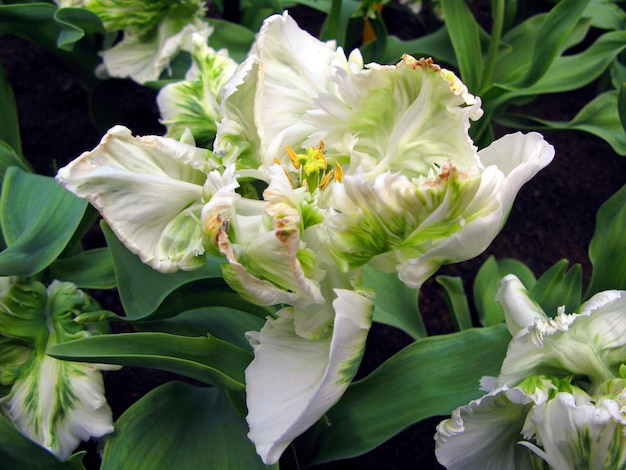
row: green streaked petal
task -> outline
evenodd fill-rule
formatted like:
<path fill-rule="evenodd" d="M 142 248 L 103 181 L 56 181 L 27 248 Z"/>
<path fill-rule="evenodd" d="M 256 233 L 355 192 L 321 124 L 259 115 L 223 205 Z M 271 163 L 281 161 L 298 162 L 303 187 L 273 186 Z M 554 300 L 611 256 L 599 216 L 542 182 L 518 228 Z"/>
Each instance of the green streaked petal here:
<path fill-rule="evenodd" d="M 2 366 L 1 383 L 11 385 L 10 392 L 0 400 L 0 406 L 3 412 L 23 434 L 49 450 L 62 460 L 68 458 L 82 440 L 102 436 L 113 431 L 111 411 L 106 402 L 101 371 L 106 366 L 61 361 L 46 355 L 46 348 L 59 342 L 93 335 L 96 330 L 89 330 L 74 320 L 78 314 L 96 311 L 100 309 L 96 302 L 70 283 L 53 282 L 46 290 L 40 283 L 13 282 L 3 293 L 1 301 L 4 310 L 0 311 L 1 338 L 0 359 Z"/>
<path fill-rule="evenodd" d="M 202 208 L 203 186 L 207 170 L 218 165 L 211 158 L 211 152 L 170 139 L 153 136 L 133 137 L 128 129 L 117 125 L 104 136 L 99 146 L 92 151 L 85 153 L 58 172 L 57 180 L 68 190 L 92 203 L 107 221 L 120 240 L 145 263 L 162 272 L 169 272 L 179 269 L 192 269 L 204 264 L 201 230 L 199 220 Z"/>
<path fill-rule="evenodd" d="M 203 224 L 206 232 L 211 233 L 211 228 L 220 224 L 216 240 L 217 245 L 230 264 L 224 267 L 224 277 L 231 287 L 247 299 L 260 305 L 284 303 L 302 308 L 315 304 L 322 304 L 323 300 L 318 281 L 325 275 L 316 265 L 315 253 L 303 242 L 303 223 L 300 205 L 300 198 L 306 196 L 302 190 L 293 190 L 283 168 L 274 164 L 268 171 L 270 184 L 263 194 L 266 202 L 255 205 L 260 201 L 238 200 L 234 209 L 246 213 L 246 204 L 257 210 L 262 209 L 265 214 L 235 215 L 225 223 L 219 224 L 220 217 L 226 219 L 226 210 L 213 210 L 214 215 L 209 215 L 207 209 L 203 210 Z M 215 196 L 207 205 L 211 204 Z"/>
<path fill-rule="evenodd" d="M 184 81 L 169 84 L 162 88 L 157 98 L 157 102 L 162 115 L 162 122 L 167 128 L 167 136 L 178 139 L 182 136 L 186 128 L 190 129 L 198 145 L 207 148 L 211 146 L 216 133 L 216 120 L 219 115 L 219 107 L 217 96 L 221 87 L 232 74 L 237 66 L 236 62 L 229 58 L 227 49 L 217 52 L 207 46 L 205 37 L 194 33 L 192 38 L 193 42 L 192 55 L 193 64 Z"/>
<path fill-rule="evenodd" d="M 35 441 L 62 459 L 67 459 L 82 440 L 87 440 L 91 437 L 100 437 L 113 431 L 112 414 L 104 396 L 104 385 L 99 367 L 89 364 L 60 361 L 44 355 L 39 355 L 27 364 L 31 366 L 14 382 L 11 392 L 3 401 L 2 405 L 6 412 L 23 434 Z"/>
<path fill-rule="evenodd" d="M 255 443 L 257 451 L 266 464 L 274 464 L 291 441 L 312 425 L 339 399 L 354 377 L 363 353 L 366 337 L 372 321 L 373 305 L 371 301 L 352 291 L 337 289 L 333 306 L 336 314 L 332 336 L 315 341 L 304 339 L 295 334 L 293 320 L 288 309 L 284 309 L 277 320 L 268 320 L 262 331 L 248 334 L 255 351 L 255 358 L 246 370 L 248 421 L 250 428 L 249 438 Z"/>
<path fill-rule="evenodd" d="M 504 177 L 494 193 L 495 198 L 499 203 L 499 208 L 492 212 L 482 211 L 471 203 L 468 207 L 478 216 L 432 248 L 422 256 L 407 261 L 400 271 L 399 276 L 407 285 L 417 287 L 443 264 L 464 261 L 478 255 L 484 251 L 499 232 L 505 222 L 514 200 L 522 185 L 550 163 L 554 155 L 554 148 L 546 142 L 540 134 L 534 133 L 525 134 L 517 133 L 502 137 L 477 154 L 485 167 L 482 177 L 487 183 L 491 178 L 500 179 L 499 173 Z M 475 202 L 483 201 L 479 197 Z"/>
<path fill-rule="evenodd" d="M 420 185 L 397 173 L 385 173 L 378 176 L 373 183 L 358 174 L 354 176 L 346 176 L 342 183 L 333 183 L 331 206 L 337 211 L 327 221 L 333 241 L 332 247 L 334 256 L 354 267 L 369 261 L 377 268 L 385 272 L 391 272 L 399 268 L 402 279 L 405 261 L 420 257 L 477 218 L 494 212 L 499 208 L 495 196 L 501 177 L 498 172 L 490 171 L 482 174 L 462 175 L 454 167 L 446 171 L 444 176 L 433 178 Z"/>
<path fill-rule="evenodd" d="M 218 96 L 220 103 L 220 120 L 218 124 L 214 149 L 217 154 L 223 156 L 225 165 L 236 163 L 238 168 L 250 168 L 255 169 L 259 167 L 261 163 L 259 152 L 260 144 L 258 130 L 254 118 L 254 107 L 256 90 L 259 77 L 259 62 L 257 57 L 253 56 L 243 62 L 223 86 Z"/>
<path fill-rule="evenodd" d="M 543 449 L 531 444 L 526 446 L 545 460 L 554 469 L 564 468 L 617 469 L 626 466 L 626 449 L 623 432 L 624 428 L 623 418 L 615 419 L 615 412 L 610 410 L 606 401 L 594 405 L 585 393 L 579 392 L 575 394 L 567 393 L 558 393 L 555 398 L 533 409 L 528 417 L 528 426 L 535 434 L 535 439 L 540 442 Z M 612 402 L 614 408 L 619 408 L 619 404 Z"/>
<path fill-rule="evenodd" d="M 468 134 L 471 119 L 481 116 L 480 101 L 468 93 L 464 84 L 452 73 L 424 59 L 418 60 L 406 55 L 397 66 L 383 66 L 373 63 L 359 73 L 338 73 L 336 90 L 321 94 L 315 101 L 315 108 L 305 115 L 305 121 L 316 130 L 305 145 L 313 145 L 323 139 L 329 158 L 338 158 L 343 166 L 346 156 L 350 157 L 346 174 L 355 174 L 357 167 L 371 178 L 388 171 L 401 173 L 410 178 L 426 177 L 435 173 L 449 161 L 463 172 L 477 166 L 475 148 Z M 345 139 L 348 133 L 353 139 Z"/>
<path fill-rule="evenodd" d="M 290 162 L 284 146 L 288 145 L 298 150 L 314 128 L 302 119 L 303 115 L 314 106 L 316 97 L 334 86 L 331 78 L 341 70 L 346 71 L 362 68 L 362 60 L 357 52 L 347 60 L 342 49 L 337 49 L 334 41 L 324 43 L 298 27 L 294 20 L 286 13 L 272 16 L 265 21 L 251 50 L 249 57 L 226 85 L 223 94 L 223 120 L 218 126 L 217 149 L 228 153 L 233 160 L 238 157 L 242 168 L 270 167 L 276 158 L 286 163 Z"/>

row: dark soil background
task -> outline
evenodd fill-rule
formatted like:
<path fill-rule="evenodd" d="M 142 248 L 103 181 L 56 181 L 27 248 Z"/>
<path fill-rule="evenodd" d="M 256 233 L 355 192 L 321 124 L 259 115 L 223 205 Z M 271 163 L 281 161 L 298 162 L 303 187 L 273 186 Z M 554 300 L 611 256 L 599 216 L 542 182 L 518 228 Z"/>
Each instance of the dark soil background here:
<path fill-rule="evenodd" d="M 468 262 L 442 268 L 439 273 L 463 277 L 466 290 L 471 297 L 472 283 L 478 269 L 489 255 L 499 258 L 515 258 L 527 264 L 537 277 L 562 258 L 583 266 L 583 289 L 588 283 L 592 271 L 586 250 L 593 233 L 597 209 L 626 182 L 626 159 L 616 155 L 606 143 L 591 135 L 574 132 L 544 132 L 546 139 L 556 147 L 556 157 L 552 164 L 526 185 L 519 194 L 504 230 L 481 256 Z M 24 153 L 38 173 L 53 176 L 56 170 L 99 142 L 101 135 L 90 122 L 87 96 L 76 76 L 36 46 L 14 37 L 0 37 L 0 60 L 16 95 Z M 412 426 L 378 448 L 362 456 L 328 465 L 328 469 L 441 469 L 434 457 L 434 428 L 441 418 L 434 418 Z M 107 397 L 116 417 L 149 390 L 173 377 L 168 374 L 144 369 L 126 368 L 106 376 Z M 124 115 L 120 122 L 140 135 L 164 133 L 159 123 L 154 91 L 129 82 L 123 82 L 117 97 Z M 568 120 L 596 94 L 596 84 L 575 92 L 548 96 L 525 108 L 534 115 L 553 120 Z M 370 333 L 367 350 L 359 375 L 367 374 L 411 341 L 403 332 L 381 325 L 375 325 Z M 431 278 L 420 291 L 420 308 L 430 334 L 439 334 L 453 331 L 443 297 Z M 404 16 L 390 17 L 390 23 L 402 33 L 411 32 L 416 27 Z M 473 5 L 482 24 L 489 22 L 488 2 L 479 2 Z M 107 308 L 121 310 L 110 295 L 101 298 Z M 295 15 L 299 21 L 310 13 L 300 9 Z M 89 462 L 90 468 L 98 468 L 97 457 Z M 498 136 L 512 130 L 497 129 Z"/>

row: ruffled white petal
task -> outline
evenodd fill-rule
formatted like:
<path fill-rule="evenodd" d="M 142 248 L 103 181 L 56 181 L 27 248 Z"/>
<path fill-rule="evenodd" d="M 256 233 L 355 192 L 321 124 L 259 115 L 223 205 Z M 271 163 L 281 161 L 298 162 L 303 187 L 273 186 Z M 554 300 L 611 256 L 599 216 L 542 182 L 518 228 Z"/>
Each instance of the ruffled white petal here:
<path fill-rule="evenodd" d="M 518 445 L 526 416 L 535 398 L 518 389 L 510 389 L 502 387 L 453 411 L 451 418 L 443 421 L 437 426 L 437 432 L 435 436 L 436 446 L 435 450 L 438 461 L 449 470 L 473 470 L 532 469 L 529 451 Z"/>
<path fill-rule="evenodd" d="M 261 140 L 260 152 L 263 157 L 263 167 L 269 167 L 276 157 L 286 156 L 284 149 L 286 144 L 299 149 L 307 136 L 312 132 L 313 128 L 302 123 L 302 117 L 313 105 L 314 98 L 328 88 L 333 69 L 332 65 L 338 56 L 345 58 L 342 50 L 337 50 L 334 42 L 323 43 L 300 28 L 292 18 L 286 13 L 270 17 L 263 25 L 251 53 L 257 56 L 261 64 L 258 87 L 255 99 L 255 120 Z"/>
<path fill-rule="evenodd" d="M 289 308 L 282 311 L 278 319 L 268 321 L 261 331 L 248 333 L 249 339 L 255 350 L 255 358 L 246 370 L 249 437 L 254 443 L 260 456 L 266 464 L 274 464 L 291 441 L 316 422 L 342 395 L 356 372 L 364 350 L 366 337 L 372 321 L 373 302 L 352 291 L 338 289 L 333 304 L 335 317 L 331 336 L 315 341 L 304 339 L 295 334 L 293 319 Z"/>
<path fill-rule="evenodd" d="M 454 75 L 425 59 L 418 60 L 406 55 L 397 66 L 383 66 L 370 63 L 361 73 L 348 73 L 340 68 L 333 78 L 337 85 L 314 100 L 315 104 L 305 116 L 305 122 L 316 130 L 305 145 L 314 145 L 321 140 L 325 142 L 329 157 L 342 159 L 342 166 L 346 157 L 336 152 L 336 148 L 341 148 L 347 131 L 357 139 L 351 147 L 349 165 L 346 169 L 346 174 L 355 174 L 357 167 L 371 178 L 388 171 L 395 172 L 399 171 L 409 178 L 427 177 L 449 161 L 461 171 L 468 171 L 478 165 L 474 144 L 468 134 L 471 119 L 475 118 L 480 109 L 480 101 L 468 94 L 464 95 L 459 88 L 459 80 L 450 81 Z"/>
<path fill-rule="evenodd" d="M 162 272 L 169 272 L 179 269 L 192 269 L 204 264 L 201 227 L 198 221 L 203 203 L 203 185 L 206 179 L 206 171 L 217 164 L 210 158 L 211 152 L 170 139 L 158 137 L 133 137 L 128 129 L 117 125 L 104 136 L 99 146 L 92 151 L 85 153 L 58 172 L 57 179 L 66 189 L 87 200 L 97 208 L 121 241 L 145 263 Z"/>

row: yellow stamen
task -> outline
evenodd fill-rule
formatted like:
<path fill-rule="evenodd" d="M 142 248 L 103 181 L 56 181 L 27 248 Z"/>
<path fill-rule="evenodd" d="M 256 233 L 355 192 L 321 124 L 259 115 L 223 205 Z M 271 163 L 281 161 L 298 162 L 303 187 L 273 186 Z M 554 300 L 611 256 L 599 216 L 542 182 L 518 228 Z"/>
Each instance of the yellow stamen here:
<path fill-rule="evenodd" d="M 334 174 L 335 170 L 331 170 L 330 172 L 326 173 L 322 179 L 322 180 L 319 185 L 320 190 L 325 190 Z"/>
<path fill-rule="evenodd" d="M 335 165 L 335 181 L 341 183 L 343 179 L 343 170 L 340 164 L 337 162 Z"/>
<path fill-rule="evenodd" d="M 286 146 L 285 148 L 292 163 L 296 169 L 299 169 L 301 165 L 300 164 L 298 160 L 298 156 L 294 150 L 290 146 Z"/>

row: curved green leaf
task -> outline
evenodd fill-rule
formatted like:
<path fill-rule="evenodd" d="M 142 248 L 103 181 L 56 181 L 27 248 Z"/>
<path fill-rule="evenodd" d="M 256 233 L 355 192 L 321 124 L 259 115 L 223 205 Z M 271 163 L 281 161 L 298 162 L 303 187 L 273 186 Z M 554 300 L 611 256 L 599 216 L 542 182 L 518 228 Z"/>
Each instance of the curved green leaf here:
<path fill-rule="evenodd" d="M 130 252 L 103 221 L 101 225 L 112 256 L 120 297 L 125 311 L 127 320 L 134 321 L 150 318 L 152 320 L 175 316 L 184 311 L 201 307 L 216 306 L 228 307 L 248 312 L 263 318 L 273 312 L 272 308 L 260 307 L 244 300 L 223 282 L 221 265 L 224 259 L 208 255 L 206 265 L 199 269 L 191 271 L 180 271 L 166 274 L 158 272 L 142 262 L 139 257 Z"/>
<path fill-rule="evenodd" d="M 2 113 L 0 113 L 0 140 L 4 146 L 8 146 L 13 149 L 19 163 L 23 163 L 19 156 L 22 152 L 18 118 L 16 105 L 13 92 L 4 72 L 2 65 L 0 63 L 0 109 L 2 109 Z M 7 149 L 1 149 L 0 154 L 7 152 Z M 4 162 L 2 162 L 5 170 Z"/>
<path fill-rule="evenodd" d="M 98 36 L 102 36 L 106 33 L 103 26 L 98 16 L 89 10 L 84 8 L 59 8 L 54 15 L 54 19 L 59 27 L 59 34 L 57 40 L 57 48 L 67 51 L 72 51 L 76 43 L 87 36 L 93 37 Z"/>
<path fill-rule="evenodd" d="M 456 330 L 460 331 L 472 328 L 472 324 L 471 315 L 467 298 L 464 291 L 463 282 L 461 277 L 456 277 L 443 275 L 435 276 L 436 282 L 443 288 L 445 300 L 449 310 L 453 324 Z"/>
<path fill-rule="evenodd" d="M 619 112 L 618 91 L 608 91 L 597 96 L 590 102 L 569 122 L 555 121 L 549 121 L 529 116 L 511 113 L 507 114 L 497 115 L 493 119 L 506 126 L 519 129 L 577 130 L 588 132 L 601 138 L 611 145 L 614 151 L 622 156 L 626 156 L 626 135 Z"/>
<path fill-rule="evenodd" d="M 84 470 L 82 463 L 82 454 L 77 455 L 68 461 L 61 461 L 48 451 L 35 443 L 20 433 L 4 416 L 0 414 L 0 467 L 4 470 Z"/>
<path fill-rule="evenodd" d="M 363 287 L 375 289 L 376 295 L 375 300 L 374 321 L 393 326 L 402 330 L 415 339 L 427 337 L 427 332 L 418 308 L 418 298 L 419 290 L 407 287 L 398 277 L 396 273 L 384 273 L 366 265 L 363 269 Z"/>
<path fill-rule="evenodd" d="M 483 60 L 480 40 L 479 27 L 465 0 L 441 0 L 441 3 L 447 27 L 459 66 L 461 78 L 471 92 L 477 93 L 479 85 L 483 67 Z"/>
<path fill-rule="evenodd" d="M 531 66 L 533 54 L 533 48 L 528 45 L 536 43 L 546 15 L 538 14 L 529 18 L 508 31 L 502 38 L 502 43 L 507 46 L 501 47 L 495 65 L 493 83 L 508 85 L 521 81 L 523 77 L 527 75 Z M 584 40 L 589 30 L 591 23 L 589 19 L 584 18 L 579 21 L 561 45 L 560 53 Z"/>
<path fill-rule="evenodd" d="M 227 21 L 216 19 L 211 19 L 210 24 L 214 30 L 209 39 L 209 44 L 213 49 L 218 50 L 223 48 L 227 49 L 230 57 L 238 62 L 243 62 L 246 58 L 252 44 L 255 38 L 254 32 L 243 26 Z"/>
<path fill-rule="evenodd" d="M 534 44 L 533 54 L 530 67 L 527 74 L 518 85 L 520 87 L 527 87 L 536 83 L 545 74 L 552 64 L 563 43 L 573 30 L 581 17 L 590 0 L 562 0 L 548 12 L 543 21 L 536 40 Z"/>
<path fill-rule="evenodd" d="M 591 282 L 583 298 L 587 299 L 601 291 L 609 289 L 626 289 L 626 239 L 624 235 L 626 231 L 626 184 L 614 195 L 601 206 L 596 216 L 596 228 L 589 246 L 589 255 L 593 268 Z"/>
<path fill-rule="evenodd" d="M 71 257 L 58 259 L 51 264 L 50 269 L 50 278 L 71 282 L 80 288 L 108 289 L 116 287 L 116 280 L 111 257 L 108 248 L 98 248 L 81 253 Z"/>
<path fill-rule="evenodd" d="M 507 87 L 510 91 L 499 97 L 490 104 L 494 107 L 519 97 L 561 92 L 576 89 L 588 84 L 600 76 L 611 64 L 617 55 L 626 48 L 626 31 L 614 31 L 602 35 L 590 46 L 581 53 L 557 57 L 543 76 L 537 82 L 530 86 L 514 87 Z"/>
<path fill-rule="evenodd" d="M 86 207 L 86 202 L 79 199 L 62 189 L 53 178 L 27 173 L 15 167 L 9 167 L 5 176 L 0 203 L 0 222 L 6 243 L 8 247 L 0 253 L 0 276 L 30 276 L 39 272 L 51 264 L 64 249 L 80 222 Z"/>
<path fill-rule="evenodd" d="M 504 321 L 504 312 L 501 306 L 496 302 L 495 297 L 500 285 L 502 278 L 508 274 L 515 274 L 529 290 L 536 281 L 535 277 L 531 270 L 523 263 L 514 259 L 507 259 L 497 260 L 491 255 L 483 264 L 479 270 L 474 281 L 473 290 L 474 303 L 479 317 L 480 322 L 484 327 L 496 325 Z"/>
<path fill-rule="evenodd" d="M 618 112 L 619 117 L 622 128 L 626 135 L 626 83 L 623 83 L 619 89 L 617 102 Z"/>
<path fill-rule="evenodd" d="M 547 315 L 552 316 L 556 315 L 558 307 L 565 305 L 567 313 L 571 313 L 577 310 L 581 302 L 582 276 L 581 266 L 577 264 L 573 266 L 570 270 L 566 272 L 568 261 L 564 259 L 556 263 L 545 272 L 529 290 L 530 297 L 536 301 Z"/>
<path fill-rule="evenodd" d="M 244 370 L 252 359 L 252 353 L 213 337 L 195 337 L 179 336 L 162 333 L 125 333 L 96 336 L 55 345 L 46 352 L 55 358 L 85 362 L 113 364 L 160 369 L 198 380 L 202 382 L 236 391 L 243 391 L 245 387 Z"/>
<path fill-rule="evenodd" d="M 142 319 L 155 320 L 172 317 L 188 310 L 206 307 L 225 307 L 244 312 L 263 320 L 275 312 L 276 308 L 259 306 L 243 299 L 239 294 L 235 292 L 221 279 L 205 279 L 193 281 L 178 288 L 169 295 L 155 311 Z"/>
<path fill-rule="evenodd" d="M 370 450 L 410 425 L 428 417 L 449 414 L 453 409 L 482 395 L 479 385 L 480 378 L 485 375 L 497 375 L 511 337 L 505 324 L 487 328 L 475 328 L 452 334 L 429 337 L 411 344 L 392 357 L 367 377 L 351 385 L 342 398 L 327 414 L 330 425 L 321 424 L 303 437 L 312 439 L 313 455 L 304 456 L 306 466 L 359 455 Z"/>
<path fill-rule="evenodd" d="M 607 30 L 623 30 L 626 26 L 626 12 L 616 4 L 614 0 L 591 0 L 583 14 L 591 19 L 594 27 Z"/>
<path fill-rule="evenodd" d="M 241 348 L 251 350 L 251 346 L 245 338 L 245 333 L 249 331 L 258 331 L 263 327 L 265 320 L 259 317 L 234 309 L 226 307 L 206 307 L 189 310 L 171 318 L 160 320 L 135 322 L 134 326 L 141 331 L 163 332 L 177 335 L 190 336 L 205 336 L 209 334 Z"/>
<path fill-rule="evenodd" d="M 277 469 L 278 465 L 267 467 L 263 465 L 252 444 L 246 437 L 248 429 L 244 419 L 235 412 L 226 393 L 217 389 L 196 387 L 178 382 L 170 382 L 150 392 L 125 412 L 116 423 L 116 431 L 107 439 L 101 470 L 202 469 L 218 469 L 249 470 L 271 468 Z"/>

